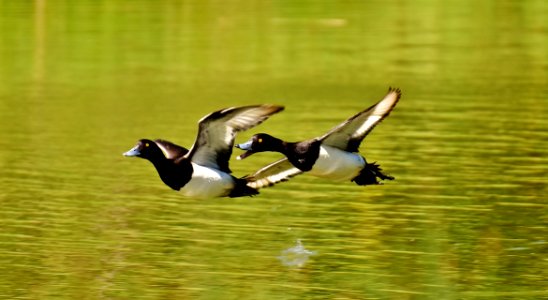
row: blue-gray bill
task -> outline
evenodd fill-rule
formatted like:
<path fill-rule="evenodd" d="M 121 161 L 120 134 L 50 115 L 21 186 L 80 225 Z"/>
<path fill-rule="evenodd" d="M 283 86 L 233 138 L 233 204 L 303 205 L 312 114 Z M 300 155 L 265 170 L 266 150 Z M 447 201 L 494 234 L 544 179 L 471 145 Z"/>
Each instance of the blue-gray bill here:
<path fill-rule="evenodd" d="M 122 154 L 125 156 L 128 157 L 139 156 L 141 154 L 139 149 L 139 145 L 136 146 L 128 151 Z"/>
<path fill-rule="evenodd" d="M 247 151 L 243 153 L 238 156 L 237 155 L 237 160 L 241 160 L 251 155 L 256 152 L 253 152 L 252 149 L 252 140 L 251 140 L 244 143 L 234 145 L 236 146 L 234 147 L 241 149 L 241 150 L 245 150 Z"/>

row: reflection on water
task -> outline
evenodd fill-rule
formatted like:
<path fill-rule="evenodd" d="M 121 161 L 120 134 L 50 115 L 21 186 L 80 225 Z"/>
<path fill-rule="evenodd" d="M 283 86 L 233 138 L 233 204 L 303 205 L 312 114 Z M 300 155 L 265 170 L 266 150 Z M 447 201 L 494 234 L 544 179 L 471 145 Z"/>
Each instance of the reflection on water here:
<path fill-rule="evenodd" d="M 0 296 L 7 299 L 129 299 L 234 299 L 403 299 L 420 298 L 453 299 L 497 298 L 536 299 L 548 297 L 547 186 L 548 165 L 547 104 L 548 45 L 545 1 L 488 1 L 480 3 L 387 1 L 324 2 L 310 6 L 291 2 L 229 3 L 214 1 L 159 2 L 83 1 L 76 3 L 43 0 L 34 2 L 0 1 L 0 252 Z M 348 183 L 335 183 L 304 175 L 273 188 L 262 190 L 260 197 L 201 201 L 186 199 L 164 186 L 150 165 L 126 161 L 119 154 L 141 137 L 164 138 L 190 148 L 197 130 L 193 120 L 222 107 L 268 102 L 286 105 L 286 110 L 252 131 L 239 135 L 239 142 L 262 130 L 291 141 L 319 135 L 378 100 L 390 85 L 403 89 L 403 98 L 392 114 L 367 137 L 361 150 L 370 162 L 376 161 L 397 180 L 378 186 L 361 187 Z M 271 152 L 230 163 L 235 176 L 242 176 L 279 157 Z"/>

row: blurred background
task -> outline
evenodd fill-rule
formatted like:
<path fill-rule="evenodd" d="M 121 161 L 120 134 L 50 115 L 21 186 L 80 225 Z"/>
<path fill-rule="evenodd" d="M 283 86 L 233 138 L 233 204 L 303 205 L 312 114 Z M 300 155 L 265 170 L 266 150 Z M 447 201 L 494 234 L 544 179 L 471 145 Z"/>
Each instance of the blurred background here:
<path fill-rule="evenodd" d="M 38 0 L 0 2 L 0 299 L 537 299 L 548 298 L 548 120 L 548 2 L 543 0 L 421 1 L 207 1 Z M 370 162 L 375 161 L 397 179 L 378 186 L 359 187 L 350 182 L 338 183 L 302 175 L 250 198 L 200 200 L 184 198 L 161 183 L 151 163 L 121 156 L 141 138 L 163 138 L 190 148 L 196 135 L 198 119 L 223 107 L 263 103 L 285 104 L 286 110 L 254 129 L 237 136 L 238 143 L 258 132 L 267 132 L 293 142 L 317 136 L 382 98 L 390 86 L 402 88 L 403 97 L 391 115 L 366 138 L 360 151 Z M 281 156 L 266 152 L 241 161 L 230 160 L 236 177 L 246 175 Z"/>

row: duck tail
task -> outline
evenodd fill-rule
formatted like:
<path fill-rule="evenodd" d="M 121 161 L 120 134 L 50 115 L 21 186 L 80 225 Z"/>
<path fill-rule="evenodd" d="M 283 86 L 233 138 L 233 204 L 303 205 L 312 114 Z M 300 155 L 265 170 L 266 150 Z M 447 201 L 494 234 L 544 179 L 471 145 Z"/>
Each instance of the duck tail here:
<path fill-rule="evenodd" d="M 375 163 L 366 163 L 366 165 L 361 171 L 359 175 L 355 177 L 352 181 L 359 185 L 371 185 L 382 184 L 376 179 L 385 180 L 394 180 L 394 177 L 383 173 L 379 165 Z"/>
<path fill-rule="evenodd" d="M 228 196 L 232 198 L 246 196 L 253 196 L 259 194 L 258 190 L 249 186 L 248 185 L 248 181 L 245 177 L 243 178 L 236 179 L 236 184 L 234 188 L 230 193 Z"/>

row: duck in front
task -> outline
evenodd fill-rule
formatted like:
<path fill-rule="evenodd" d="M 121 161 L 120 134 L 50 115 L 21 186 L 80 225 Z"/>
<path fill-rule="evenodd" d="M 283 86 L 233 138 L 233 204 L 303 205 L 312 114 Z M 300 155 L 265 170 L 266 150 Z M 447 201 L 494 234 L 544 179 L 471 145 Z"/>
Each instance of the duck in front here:
<path fill-rule="evenodd" d="M 163 182 L 172 189 L 179 191 L 186 196 L 197 198 L 230 197 L 252 196 L 258 194 L 258 190 L 251 184 L 252 178 L 237 178 L 231 175 L 229 167 L 229 161 L 234 143 L 236 133 L 254 127 L 267 119 L 272 115 L 283 110 L 283 106 L 271 105 L 254 105 L 252 106 L 234 107 L 216 111 L 202 118 L 199 122 L 198 136 L 189 151 L 185 148 L 164 140 L 156 140 L 142 139 L 131 149 L 123 154 L 124 156 L 133 157 L 139 157 L 150 161 L 154 166 Z"/>
<path fill-rule="evenodd" d="M 376 125 L 389 115 L 401 97 L 401 90 L 390 88 L 387 94 L 381 101 L 351 117 L 320 137 L 298 142 L 288 142 L 265 133 L 256 134 L 247 142 L 235 146 L 246 151 L 236 159 L 243 159 L 255 153 L 267 151 L 280 152 L 286 157 L 264 167 L 248 177 L 253 181 L 252 186 L 259 188 L 271 185 L 302 173 L 307 172 L 312 175 L 337 181 L 352 181 L 359 185 L 366 185 L 379 184 L 381 180 L 393 180 L 394 177 L 384 174 L 377 163 L 368 163 L 364 157 L 358 153 L 360 144 Z"/>

